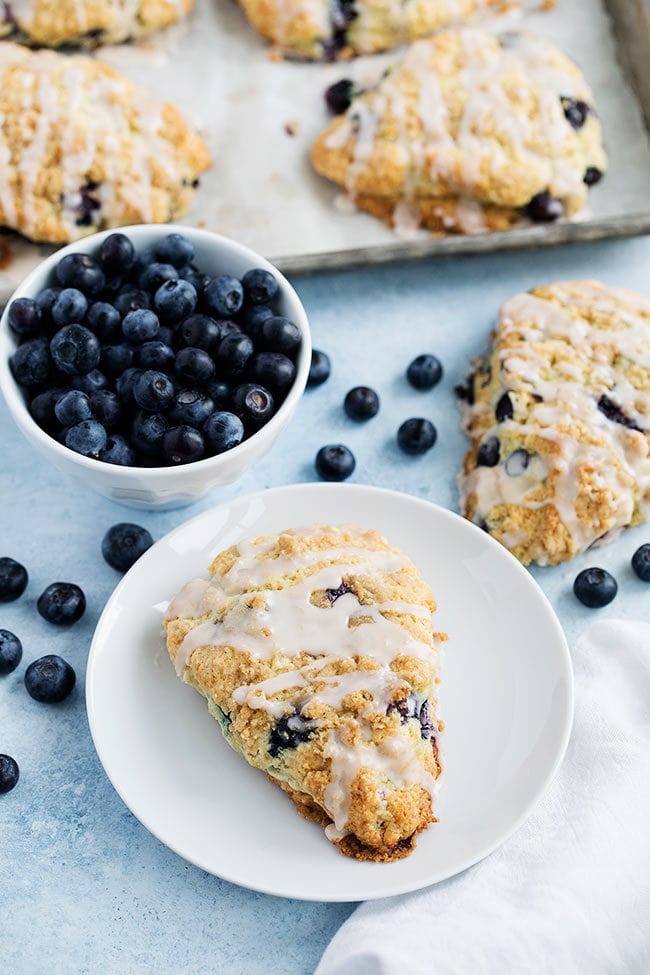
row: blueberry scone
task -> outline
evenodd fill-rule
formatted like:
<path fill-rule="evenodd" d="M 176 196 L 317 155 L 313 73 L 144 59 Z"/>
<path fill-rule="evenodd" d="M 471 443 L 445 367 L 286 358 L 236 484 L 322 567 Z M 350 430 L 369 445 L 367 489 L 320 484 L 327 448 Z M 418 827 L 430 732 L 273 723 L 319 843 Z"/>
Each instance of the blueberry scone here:
<path fill-rule="evenodd" d="M 388 71 L 375 87 L 355 94 L 346 110 L 323 131 L 312 146 L 312 162 L 318 172 L 342 187 L 358 207 L 407 232 L 422 226 L 436 231 L 472 233 L 505 229 L 521 221 L 546 222 L 575 214 L 584 205 L 589 187 L 599 181 L 607 166 L 600 121 L 594 109 L 592 94 L 576 65 L 551 44 L 532 35 L 511 32 L 497 36 L 474 28 L 445 31 L 411 45 L 404 59 Z"/>
<path fill-rule="evenodd" d="M 324 825 L 327 837 L 346 855 L 365 860 L 387 861 L 403 858 L 414 848 L 416 834 L 435 820 L 433 806 L 439 772 L 438 739 L 441 726 L 436 717 L 437 641 L 445 637 L 433 632 L 434 598 L 411 561 L 374 531 L 346 527 L 312 526 L 239 543 L 218 555 L 210 568 L 211 580 L 191 580 L 169 604 L 165 622 L 168 650 L 180 677 L 203 694 L 229 745 L 289 794 L 301 814 Z"/>
<path fill-rule="evenodd" d="M 612 289 L 588 280 L 553 284 L 512 298 L 502 307 L 489 351 L 475 363 L 466 385 L 459 388 L 464 415 L 463 426 L 472 443 L 460 480 L 462 514 L 487 530 L 524 563 L 557 564 L 599 542 L 613 539 L 623 528 L 650 519 L 650 299 L 622 289 Z"/>
<path fill-rule="evenodd" d="M 333 60 L 382 51 L 407 43 L 447 26 L 464 21 L 481 12 L 498 11 L 517 5 L 514 0 L 241 0 L 246 15 L 257 31 L 289 56 L 318 60 Z"/>
<path fill-rule="evenodd" d="M 0 7 L 4 9 L 0 17 L 0 36 L 11 36 L 30 44 L 48 47 L 71 45 L 92 47 L 102 44 L 117 43 L 137 38 L 175 23 L 189 13 L 194 0 L 6 0 Z"/>
<path fill-rule="evenodd" d="M 80 55 L 68 56 L 45 50 L 34 52 L 11 42 L 0 43 L 0 224 L 18 231 L 35 241 L 67 242 L 104 228 L 146 222 L 165 222 L 182 216 L 188 210 L 198 177 L 211 163 L 205 142 L 187 125 L 179 111 L 94 59 Z"/>

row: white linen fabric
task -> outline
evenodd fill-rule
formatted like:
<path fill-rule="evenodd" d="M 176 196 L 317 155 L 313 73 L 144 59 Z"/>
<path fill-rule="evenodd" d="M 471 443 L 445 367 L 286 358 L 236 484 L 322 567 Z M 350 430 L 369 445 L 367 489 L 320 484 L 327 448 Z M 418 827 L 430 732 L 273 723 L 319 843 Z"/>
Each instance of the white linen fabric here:
<path fill-rule="evenodd" d="M 362 904 L 342 927 L 324 953 L 315 975 L 539 975 L 647 975 L 650 970 L 650 622 L 610 621 L 594 622 L 573 648 L 576 705 L 574 726 L 565 761 L 540 805 L 518 832 L 486 860 L 455 878 L 413 894 Z"/>

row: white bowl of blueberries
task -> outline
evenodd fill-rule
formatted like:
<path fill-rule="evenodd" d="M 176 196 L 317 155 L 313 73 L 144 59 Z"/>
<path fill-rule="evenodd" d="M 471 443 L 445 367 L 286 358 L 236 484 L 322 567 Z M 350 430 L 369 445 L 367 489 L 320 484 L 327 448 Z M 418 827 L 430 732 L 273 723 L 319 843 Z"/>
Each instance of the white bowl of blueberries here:
<path fill-rule="evenodd" d="M 6 306 L 0 325 L 0 386 L 12 416 L 27 439 L 59 468 L 111 499 L 142 508 L 168 508 L 190 503 L 214 487 L 234 482 L 273 445 L 295 411 L 305 388 L 311 361 L 311 341 L 307 315 L 293 287 L 268 261 L 238 243 L 204 230 L 146 225 L 99 233 L 55 252 L 25 279 Z"/>

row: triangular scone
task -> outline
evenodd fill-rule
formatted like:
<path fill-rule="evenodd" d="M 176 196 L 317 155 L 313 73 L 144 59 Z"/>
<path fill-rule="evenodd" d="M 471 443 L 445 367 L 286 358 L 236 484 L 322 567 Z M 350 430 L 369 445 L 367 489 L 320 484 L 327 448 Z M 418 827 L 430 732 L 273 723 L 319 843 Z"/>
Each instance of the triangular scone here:
<path fill-rule="evenodd" d="M 332 60 L 387 50 L 425 36 L 444 27 L 467 20 L 478 13 L 488 10 L 497 12 L 518 6 L 517 0 L 240 0 L 246 15 L 257 31 L 289 56 L 320 60 Z"/>
<path fill-rule="evenodd" d="M 211 165 L 205 142 L 187 125 L 180 112 L 93 58 L 80 55 L 69 56 L 48 50 L 33 52 L 9 41 L 0 43 L 0 224 L 18 231 L 33 240 L 57 243 L 74 240 L 101 229 L 145 222 L 162 223 L 182 216 L 189 208 L 198 176 Z"/>
<path fill-rule="evenodd" d="M 313 526 L 242 542 L 219 555 L 211 565 L 211 581 L 193 580 L 171 601 L 166 616 L 167 645 L 178 674 L 204 695 L 229 744 L 288 793 L 302 814 L 325 825 L 327 836 L 345 855 L 385 862 L 406 856 L 414 847 L 416 834 L 434 820 L 433 804 L 439 772 L 438 738 L 441 727 L 436 717 L 437 649 L 431 616 L 436 607 L 432 594 L 408 558 L 388 545 L 377 532 L 344 526 Z"/>
<path fill-rule="evenodd" d="M 595 544 L 614 538 L 623 528 L 650 519 L 650 299 L 622 289 L 611 289 L 589 280 L 558 283 L 516 296 L 503 305 L 488 353 L 476 362 L 466 385 L 458 390 L 463 402 L 464 428 L 472 442 L 460 480 L 462 513 L 496 537 L 524 563 L 557 564 Z"/>
<path fill-rule="evenodd" d="M 194 0 L 26 0 L 7 0 L 3 4 L 5 17 L 0 24 L 0 36 L 14 36 L 19 40 L 39 46 L 54 47 L 65 45 L 95 47 L 99 44 L 111 44 L 137 38 L 177 22 L 191 10 Z"/>
<path fill-rule="evenodd" d="M 391 69 L 375 87 L 355 97 L 345 114 L 333 121 L 312 146 L 312 161 L 318 172 L 342 186 L 360 207 L 405 230 L 422 225 L 434 230 L 469 232 L 506 228 L 526 217 L 538 222 L 575 214 L 585 203 L 588 186 L 598 181 L 607 167 L 600 122 L 594 110 L 592 94 L 576 65 L 549 43 L 529 34 L 508 33 L 498 36 L 470 28 L 446 31 L 411 45 L 404 59 Z"/>

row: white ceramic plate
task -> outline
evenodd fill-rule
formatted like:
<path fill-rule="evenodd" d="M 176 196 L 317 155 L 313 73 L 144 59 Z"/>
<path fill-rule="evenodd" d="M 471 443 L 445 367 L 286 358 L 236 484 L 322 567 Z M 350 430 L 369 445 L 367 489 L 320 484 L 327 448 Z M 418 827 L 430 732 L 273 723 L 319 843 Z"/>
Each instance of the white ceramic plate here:
<path fill-rule="evenodd" d="M 164 537 L 136 563 L 114 592 L 99 622 L 91 649 L 86 686 L 89 721 L 97 752 L 113 785 L 132 812 L 161 841 L 195 865 L 237 884 L 268 893 L 311 900 L 338 901 L 376 898 L 414 890 L 452 876 L 490 853 L 522 823 L 540 798 L 562 760 L 569 737 L 573 710 L 572 670 L 566 642 L 556 616 L 537 584 L 510 554 L 487 535 L 451 512 L 410 496 L 361 486 L 297 485 L 249 495 L 202 513 Z M 325 837 L 321 828 L 300 818 L 285 795 L 230 749 L 200 695 L 177 679 L 160 637 L 165 602 L 190 578 L 203 575 L 214 554 L 244 537 L 315 522 L 350 522 L 377 529 L 412 558 L 430 584 L 437 601 L 436 627 L 449 633 L 442 668 L 441 715 L 447 724 L 442 743 L 445 768 L 437 811 L 440 821 L 421 834 L 412 856 L 391 864 L 362 863 L 342 857 Z"/>

